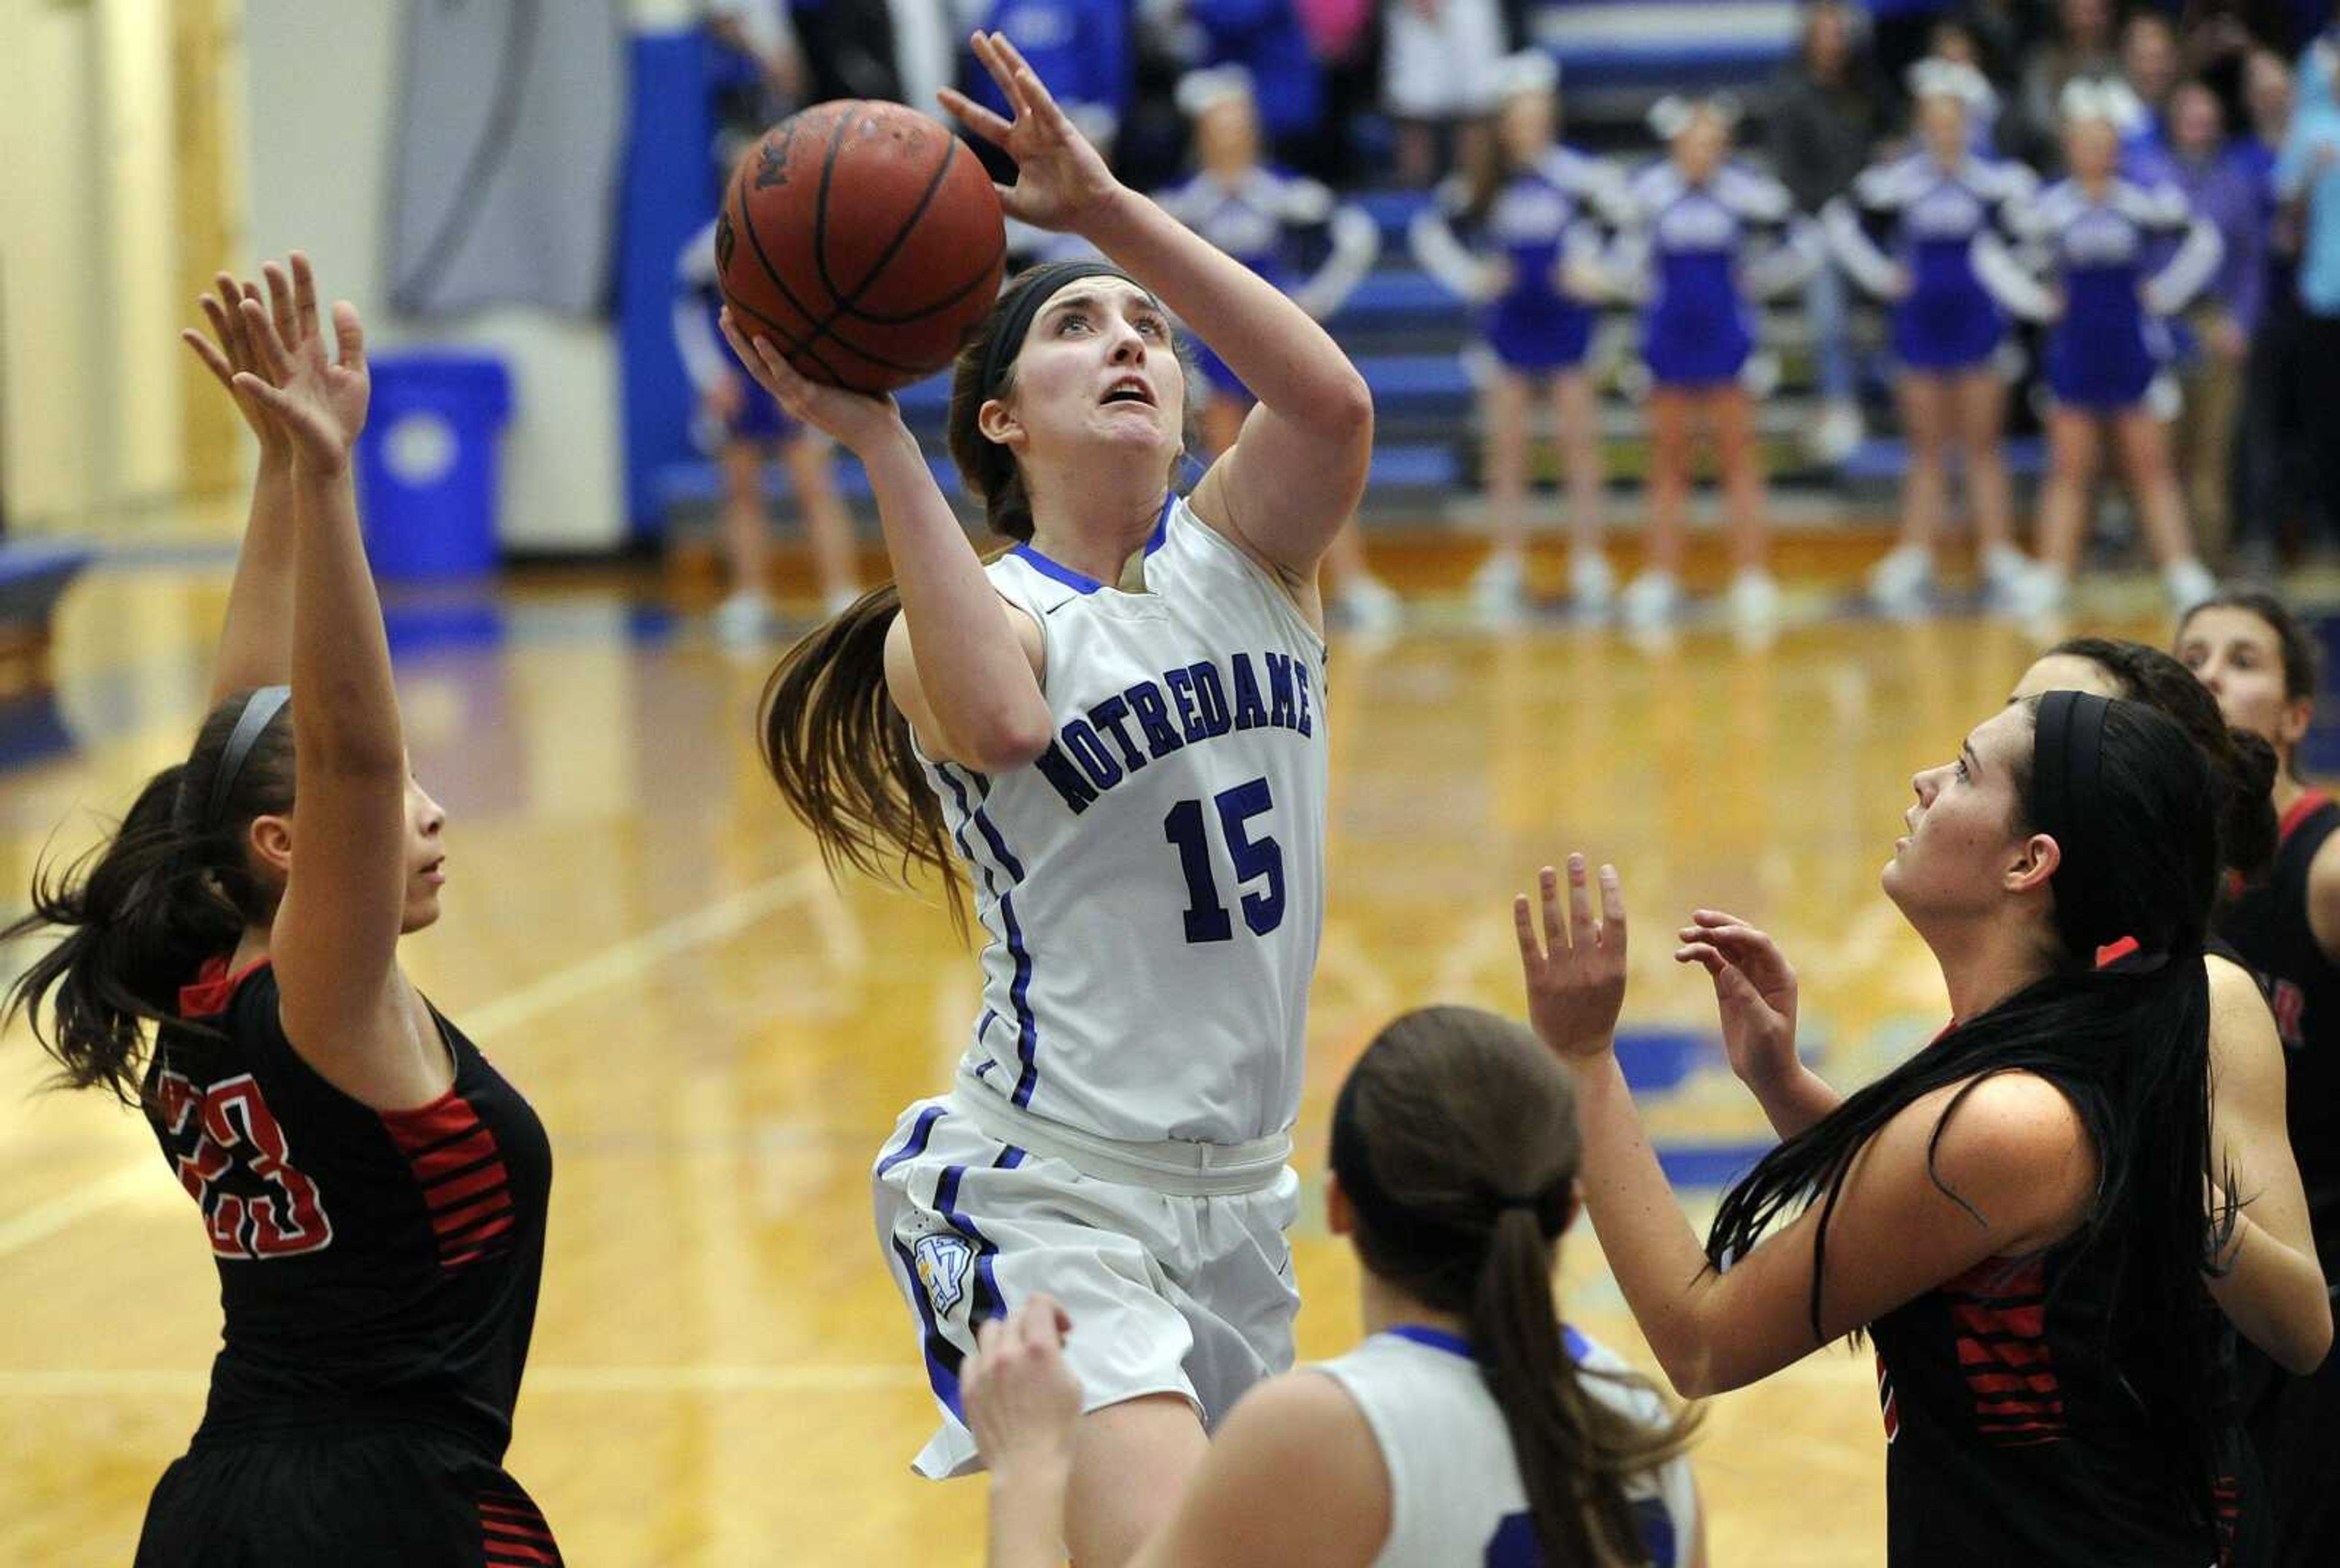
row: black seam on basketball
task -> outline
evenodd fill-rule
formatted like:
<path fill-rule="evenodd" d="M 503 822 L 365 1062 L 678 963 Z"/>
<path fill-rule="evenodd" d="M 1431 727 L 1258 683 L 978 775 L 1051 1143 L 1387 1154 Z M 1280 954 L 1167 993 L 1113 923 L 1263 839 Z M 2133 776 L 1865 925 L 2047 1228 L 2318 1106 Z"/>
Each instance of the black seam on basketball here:
<path fill-rule="evenodd" d="M 838 114 L 824 154 L 823 165 L 815 207 L 815 230 L 813 239 L 813 254 L 818 277 L 834 303 L 839 293 L 827 268 L 825 238 L 827 204 L 835 164 L 844 134 L 855 118 L 854 114 L 848 112 Z M 816 323 L 816 337 L 820 323 Z"/>
<path fill-rule="evenodd" d="M 814 315 L 781 278 L 769 261 L 748 208 L 744 192 L 738 195 L 739 227 L 748 233 L 751 249 L 763 271 L 788 305 L 808 321 Z M 785 356 L 792 360 L 800 352 L 834 380 L 840 375 L 837 369 L 813 349 L 813 339 L 799 340 L 767 315 L 727 294 L 727 301 L 775 332 L 782 342 Z"/>
<path fill-rule="evenodd" d="M 914 208 L 898 226 L 896 235 L 849 294 L 832 293 L 838 303 L 836 313 L 850 313 L 855 302 L 872 286 L 899 252 L 952 168 L 956 151 L 956 140 L 946 134 L 944 153 Z"/>
<path fill-rule="evenodd" d="M 1004 240 L 1001 246 L 964 284 L 921 311 L 904 315 L 881 315 L 854 308 L 848 308 L 843 312 L 860 321 L 881 325 L 908 325 L 949 308 L 990 278 L 993 269 L 1001 264 L 1006 253 Z"/>

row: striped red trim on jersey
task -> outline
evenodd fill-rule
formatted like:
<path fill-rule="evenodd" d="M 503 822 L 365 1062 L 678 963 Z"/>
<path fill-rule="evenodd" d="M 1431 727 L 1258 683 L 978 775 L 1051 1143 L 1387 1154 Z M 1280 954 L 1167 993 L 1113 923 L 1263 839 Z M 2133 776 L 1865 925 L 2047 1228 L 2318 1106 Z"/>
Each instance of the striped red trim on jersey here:
<path fill-rule="evenodd" d="M 195 981 L 179 988 L 177 1011 L 180 1017 L 189 1020 L 216 1017 L 226 1011 L 235 991 L 244 980 L 272 963 L 268 955 L 260 957 L 242 969 L 231 973 L 228 967 L 233 955 L 219 955 L 203 963 Z"/>
<path fill-rule="evenodd" d="M 1973 1399 L 1978 1433 L 1998 1446 L 2028 1446 L 2062 1441 L 2067 1424 L 2059 1381 L 2045 1331 L 2045 1265 L 2038 1259 L 2020 1265 L 1988 1258 L 1941 1287 L 1957 1335 L 1955 1343 L 1961 1374 Z"/>
<path fill-rule="evenodd" d="M 552 1534 L 533 1501 L 517 1491 L 481 1494 L 478 1504 L 482 1538 L 483 1562 L 487 1568 L 557 1568 L 564 1562 Z"/>
<path fill-rule="evenodd" d="M 509 1243 L 501 1241 L 516 1223 L 507 1171 L 491 1130 L 481 1122 L 475 1109 L 452 1088 L 439 1099 L 418 1109 L 380 1112 L 387 1130 L 409 1161 L 425 1197 L 443 1267 L 456 1267 L 473 1262 Z"/>

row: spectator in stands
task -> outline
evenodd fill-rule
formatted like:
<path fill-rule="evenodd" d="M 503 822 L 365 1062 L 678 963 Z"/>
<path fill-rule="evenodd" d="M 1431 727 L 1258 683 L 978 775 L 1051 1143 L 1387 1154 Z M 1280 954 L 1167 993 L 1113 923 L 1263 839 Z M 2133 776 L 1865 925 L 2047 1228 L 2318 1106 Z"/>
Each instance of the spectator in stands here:
<path fill-rule="evenodd" d="M 2301 56 L 2296 74 L 2296 102 L 2274 172 L 2275 191 L 2282 201 L 2300 203 L 2302 241 L 2297 279 L 2303 404 L 2313 421 L 2307 447 L 2313 468 L 2313 492 L 2321 499 L 2328 521 L 2340 510 L 2340 7 L 2335 7 L 2334 22 Z"/>
<path fill-rule="evenodd" d="M 2060 604 L 2081 552 L 2090 495 L 2107 436 L 2116 444 L 2132 499 L 2173 606 L 2181 612 L 2215 592 L 2216 581 L 2198 559 L 2163 426 L 2147 396 L 2168 355 L 2165 318 L 2182 310 L 2216 269 L 2222 247 L 2217 232 L 2173 185 L 2139 186 L 2119 173 L 2118 98 L 2095 83 L 2073 82 L 2064 94 L 2065 156 L 2071 175 L 2011 214 L 2019 236 L 2046 259 L 2052 276 L 2046 287 L 2009 268 L 1984 267 L 1981 274 L 2009 310 L 2054 324 L 2047 347 L 2048 381 L 2056 402 L 2048 417 L 2051 467 L 2040 498 L 2039 551 L 2048 604 Z M 2156 241 L 2184 235 L 2168 262 L 2147 273 Z"/>
<path fill-rule="evenodd" d="M 1191 121 L 1198 171 L 1189 181 L 1157 194 L 1162 208 L 1221 250 L 1286 291 L 1314 320 L 1330 320 L 1373 267 L 1380 250 L 1380 230 L 1367 213 L 1338 201 L 1324 185 L 1262 163 L 1262 125 L 1250 77 L 1241 66 L 1225 65 L 1188 74 L 1178 84 L 1177 104 Z M 1392 630 L 1401 616 L 1398 595 L 1369 571 L 1357 523 L 1353 520 L 1339 533 L 1324 559 L 1326 606 L 1336 619 L 1360 630 Z M 1203 390 L 1202 422 L 1205 461 L 1234 445 L 1255 399 L 1210 346 L 1197 342 L 1194 348 Z M 1312 276 L 1298 275 L 1297 243 L 1313 232 L 1329 233 L 1329 251 Z"/>
<path fill-rule="evenodd" d="M 1987 81 L 1971 67 L 1932 57 L 1912 67 L 1910 86 L 1918 114 L 1919 150 L 1873 165 L 1823 212 L 1823 223 L 1837 256 L 1869 292 L 1893 303 L 1891 331 L 1902 426 L 1908 445 L 1899 540 L 1869 575 L 1869 594 L 1882 610 L 1900 617 L 1920 613 L 1929 603 L 1937 540 L 1947 511 L 1948 449 L 1958 448 L 1986 591 L 1993 609 L 2020 616 L 2034 610 L 2041 587 L 2032 562 L 2015 546 L 2011 490 L 2003 452 L 2006 320 L 1978 274 L 1978 258 L 2006 256 L 2002 234 L 2008 212 L 2036 195 L 2036 180 L 2022 164 L 1977 154 L 1968 124 L 1974 107 L 1996 102 Z"/>
<path fill-rule="evenodd" d="M 1185 0 L 1185 15 L 1200 34 L 1200 67 L 1235 66 L 1248 73 L 1257 124 L 1277 162 L 1292 167 L 1305 163 L 1311 154 L 1324 104 L 1320 73 L 1294 0 Z"/>
<path fill-rule="evenodd" d="M 1797 58 L 1774 84 L 1765 114 L 1767 146 L 1773 170 L 1801 212 L 1816 213 L 1844 192 L 1867 162 L 1881 129 L 1879 92 L 1859 39 L 1858 13 L 1838 0 L 1816 0 L 1804 12 L 1802 41 Z M 1815 457 L 1840 463 L 1859 445 L 1863 433 L 1851 344 L 1845 273 L 1830 259 L 1816 267 L 1805 286 L 1804 307 L 1815 337 L 1822 413 L 1808 433 L 1807 443 Z"/>
<path fill-rule="evenodd" d="M 2171 178 L 2199 213 L 2217 227 L 2225 246 L 2220 266 L 2187 316 L 2180 362 L 2181 410 L 2172 433 L 2177 465 L 2202 553 L 2214 561 L 2223 557 L 2230 538 L 2230 476 L 2246 353 L 2261 313 L 2266 273 L 2266 204 L 2247 164 L 2229 148 L 2222 105 L 2207 85 L 2195 80 L 2180 85 L 2169 99 L 2167 166 Z"/>
<path fill-rule="evenodd" d="M 1615 594 L 1611 569 L 1602 551 L 1604 473 L 1599 396 L 1587 363 L 1603 286 L 1599 263 L 1610 233 L 1632 217 L 1623 180 L 1601 162 L 1559 144 L 1558 70 L 1549 55 L 1532 51 L 1512 55 L 1500 69 L 1496 141 L 1469 174 L 1450 179 L 1412 225 L 1412 246 L 1424 269 L 1476 308 L 1477 343 L 1468 352 L 1479 381 L 1483 468 L 1494 549 L 1472 581 L 1473 607 L 1483 620 L 1499 625 L 1517 618 L 1527 600 L 1525 504 L 1530 406 L 1537 392 L 1548 388 L 1554 427 L 1564 461 L 1572 544 L 1569 580 L 1579 610 L 1603 612 Z"/>
<path fill-rule="evenodd" d="M 1612 288 L 1644 303 L 1642 353 L 1651 378 L 1648 554 L 1644 569 L 1620 597 L 1627 624 L 1646 630 L 1669 622 L 1680 601 L 1692 439 L 1700 426 L 1711 433 L 1721 474 L 1735 573 L 1728 599 L 1732 618 L 1748 630 L 1768 627 L 1777 616 L 1779 591 L 1769 571 L 1764 470 L 1750 392 L 1743 379 L 1755 344 L 1755 303 L 1800 285 L 1825 255 L 1816 225 L 1798 213 L 1785 185 L 1728 159 L 1735 107 L 1720 98 L 1691 103 L 1670 97 L 1654 107 L 1650 123 L 1669 145 L 1669 156 L 1632 182 L 1631 220 L 1614 249 L 1608 271 Z"/>
<path fill-rule="evenodd" d="M 1442 173 L 1441 143 L 1451 144 L 1453 165 L 1474 168 L 1490 131 L 1485 120 L 1495 105 L 1497 65 L 1505 55 L 1506 33 L 1499 0 L 1383 0 L 1383 106 L 1398 125 L 1396 177 L 1401 184 L 1417 188 L 1433 184 Z"/>
<path fill-rule="evenodd" d="M 2165 120 L 2169 100 L 2180 79 L 2180 57 L 2176 35 L 2167 15 L 2142 10 L 2133 13 L 2123 25 L 2120 36 L 2121 78 L 2137 101 L 2132 121 L 2123 131 L 2123 155 L 2131 177 L 2148 183 L 2169 175 L 2164 163 L 2166 140 Z"/>
<path fill-rule="evenodd" d="M 2263 304 L 2245 360 L 2232 472 L 2232 531 L 2238 574 L 2256 581 L 2273 581 L 2279 541 L 2307 509 L 2308 423 L 2300 395 L 2300 351 L 2303 313 L 2296 286 L 2301 226 L 2296 204 L 2277 202 L 2273 174 L 2292 113 L 2292 74 L 2289 65 L 2271 50 L 2253 50 L 2244 67 L 2246 128 L 2235 140 L 2234 157 L 2254 184 L 2261 203 L 2266 241 L 2259 293 Z"/>
<path fill-rule="evenodd" d="M 1908 68 L 1929 53 L 1935 25 L 1958 11 L 1958 0 L 1867 0 L 1867 14 L 1871 29 L 1868 46 L 1877 72 L 1874 84 L 1880 99 L 1878 113 L 1899 118 L 1903 104 L 1902 94 Z M 1810 47 L 1810 17 L 1812 7 L 1807 7 L 1806 47 Z"/>
<path fill-rule="evenodd" d="M 2022 73 L 2016 141 L 2007 150 L 2043 172 L 2056 165 L 2060 156 L 2059 104 L 2066 86 L 2074 79 L 2117 75 L 2112 0 L 2057 0 L 2056 35 L 2030 52 Z"/>
<path fill-rule="evenodd" d="M 1135 91 L 1130 0 L 990 0 L 978 30 L 1006 34 L 1088 140 L 1107 153 Z M 961 87 L 972 100 L 1004 115 L 1013 114 L 996 83 L 963 48 L 960 57 Z"/>

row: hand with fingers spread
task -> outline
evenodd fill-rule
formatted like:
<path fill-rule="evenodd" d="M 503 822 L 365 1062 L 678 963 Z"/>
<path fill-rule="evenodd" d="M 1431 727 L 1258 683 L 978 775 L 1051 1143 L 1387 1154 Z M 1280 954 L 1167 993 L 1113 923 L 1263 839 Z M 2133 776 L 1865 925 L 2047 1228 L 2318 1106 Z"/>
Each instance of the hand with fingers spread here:
<path fill-rule="evenodd" d="M 828 435 L 866 463 L 887 442 L 910 439 L 893 396 L 861 393 L 814 382 L 795 370 L 771 341 L 759 333 L 751 340 L 743 333 L 742 324 L 727 306 L 719 314 L 719 325 L 730 347 L 756 381 L 772 394 L 790 418 Z"/>
<path fill-rule="evenodd" d="M 243 299 L 263 300 L 259 284 L 237 280 L 223 271 L 214 277 L 214 293 L 202 293 L 197 302 L 211 327 L 211 337 L 193 328 L 182 329 L 182 340 L 230 395 L 259 443 L 263 465 L 290 461 L 289 440 L 257 399 L 234 384 L 238 372 L 260 372 L 260 361 L 241 309 Z M 271 278 L 272 288 L 276 285 L 282 274 Z"/>
<path fill-rule="evenodd" d="M 1619 877 L 1612 865 L 1599 868 L 1601 913 L 1595 917 L 1584 856 L 1572 853 L 1567 863 L 1568 893 L 1565 917 L 1560 900 L 1559 874 L 1547 865 L 1539 877 L 1542 932 L 1539 937 L 1535 910 L 1527 894 L 1515 898 L 1514 914 L 1532 1026 L 1547 1046 L 1566 1057 L 1597 1057 L 1613 1048 L 1615 1028 L 1625 992 L 1627 928 Z"/>
<path fill-rule="evenodd" d="M 1752 1088 L 1778 1084 L 1797 1067 L 1798 987 L 1796 974 L 1770 937 L 1728 912 L 1700 908 L 1692 913 L 1692 923 L 1680 929 L 1676 962 L 1700 964 L 1712 978 L 1727 1055 L 1735 1076 Z"/>
<path fill-rule="evenodd" d="M 1063 1307 L 1046 1294 L 1035 1294 L 1006 1316 L 987 1319 L 978 1329 L 977 1351 L 962 1370 L 962 1393 L 968 1421 L 986 1464 L 998 1477 L 1019 1472 L 1061 1474 L 1069 1470 L 1085 1393 L 1078 1379 L 1063 1359 L 1061 1340 L 1072 1325 Z"/>
<path fill-rule="evenodd" d="M 301 282 L 310 276 L 306 258 L 296 253 L 292 258 L 294 287 L 279 294 L 270 268 L 272 309 L 247 296 L 240 303 L 243 323 L 258 355 L 257 370 L 238 372 L 232 382 L 238 392 L 253 398 L 290 440 L 296 464 L 322 471 L 344 468 L 366 418 L 370 397 L 370 377 L 364 354 L 362 328 L 353 304 L 337 301 L 332 313 L 335 354 L 319 323 L 312 281 L 304 291 Z"/>
<path fill-rule="evenodd" d="M 1004 33 L 977 33 L 970 39 L 974 52 L 1001 90 L 1015 115 L 1012 122 L 947 87 L 937 94 L 939 104 L 974 132 L 1005 151 L 1017 164 L 1018 177 L 1013 187 L 999 187 L 1001 204 L 1007 215 L 1046 230 L 1076 233 L 1122 188 L 1102 155 L 1077 127 Z"/>

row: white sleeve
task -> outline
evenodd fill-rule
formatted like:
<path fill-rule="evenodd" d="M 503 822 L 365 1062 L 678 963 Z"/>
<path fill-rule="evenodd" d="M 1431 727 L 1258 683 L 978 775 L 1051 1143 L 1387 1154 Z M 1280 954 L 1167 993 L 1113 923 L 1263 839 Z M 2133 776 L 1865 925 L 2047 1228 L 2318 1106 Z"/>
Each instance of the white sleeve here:
<path fill-rule="evenodd" d="M 2184 241 L 2162 269 L 2141 288 L 2141 297 L 2147 309 L 2157 314 L 2171 315 L 2181 310 L 2211 278 L 2224 256 L 2224 242 L 2213 222 L 2198 213 L 2192 215 Z"/>
<path fill-rule="evenodd" d="M 711 223 L 685 247 L 678 261 L 672 303 L 672 327 L 678 351 L 693 387 L 703 393 L 726 380 L 732 372 L 731 356 L 716 337 L 705 295 L 717 286 Z"/>
<path fill-rule="evenodd" d="M 1436 200 L 1419 210 L 1408 227 L 1409 247 L 1416 262 L 1442 285 L 1462 300 L 1475 302 L 1481 297 L 1484 263 L 1457 238 L 1451 224 L 1451 213 L 1460 204 L 1455 200 L 1456 191 L 1443 187 Z"/>
<path fill-rule="evenodd" d="M 2055 302 L 2048 291 L 2021 265 L 2004 241 L 1993 231 L 1986 228 L 1977 235 L 1969 255 L 1978 279 L 2003 308 L 2028 320 L 2045 322 L 2055 316 Z"/>
<path fill-rule="evenodd" d="M 1294 302 L 1313 318 L 1322 322 L 1334 315 L 1377 262 L 1381 246 L 1379 228 L 1371 216 L 1354 204 L 1344 203 L 1333 209 L 1330 221 L 1331 250 L 1317 273 L 1294 293 Z"/>
<path fill-rule="evenodd" d="M 1902 282 L 1901 270 L 1872 241 L 1849 201 L 1840 195 L 1826 203 L 1819 218 L 1832 255 L 1866 291 L 1881 298 L 1889 298 L 1898 291 Z"/>
<path fill-rule="evenodd" d="M 1744 274 L 1748 289 L 1757 299 L 1770 299 L 1801 286 L 1826 260 L 1826 249 L 1817 224 L 1802 213 L 1791 213 L 1786 221 L 1786 232 L 1779 242 L 1764 248 L 1746 267 Z"/>

